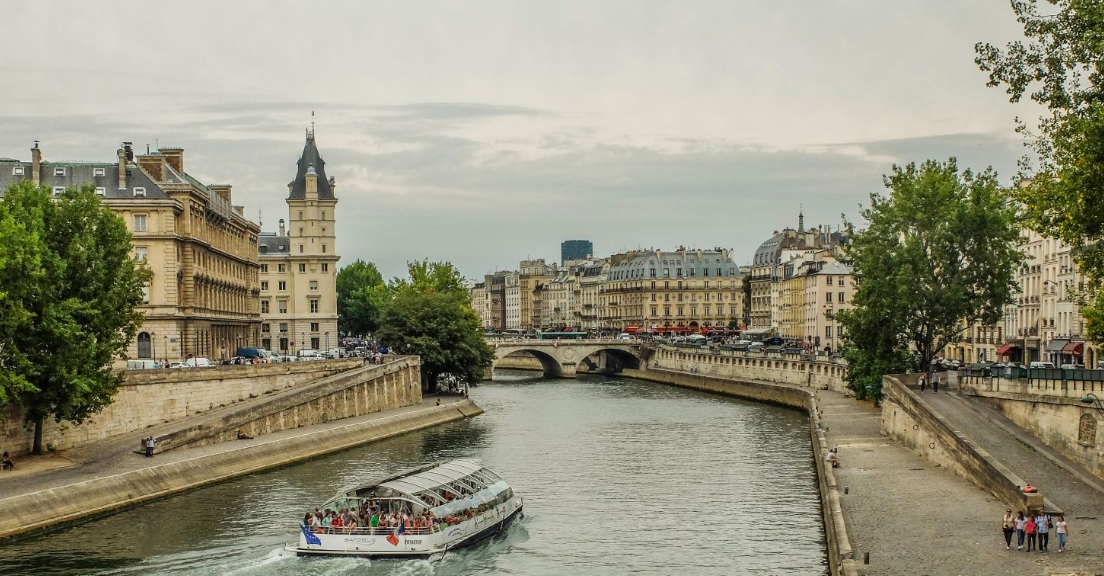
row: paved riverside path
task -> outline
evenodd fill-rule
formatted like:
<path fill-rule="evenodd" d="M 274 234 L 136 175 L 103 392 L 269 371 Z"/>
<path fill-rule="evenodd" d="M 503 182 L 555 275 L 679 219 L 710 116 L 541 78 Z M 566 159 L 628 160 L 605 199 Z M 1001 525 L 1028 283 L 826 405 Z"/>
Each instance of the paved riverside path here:
<path fill-rule="evenodd" d="M 833 391 L 817 391 L 828 444 L 839 447 L 842 466 L 834 472 L 841 489 L 841 503 L 855 557 L 862 574 L 873 576 L 1056 576 L 1104 574 L 1104 560 L 1100 556 L 1099 537 L 1091 547 L 1070 518 L 1077 540 L 1071 542 L 1071 551 L 1059 554 L 1053 537 L 1051 553 L 1006 551 L 998 523 L 1006 508 L 991 495 L 948 470 L 934 465 L 880 433 L 880 409 Z M 870 565 L 862 565 L 864 552 L 871 554 Z M 849 487 L 849 494 L 842 494 L 842 487 Z"/>
<path fill-rule="evenodd" d="M 1075 573 L 1078 569 L 1091 574 L 1104 574 L 1104 493 L 1100 492 L 1101 483 L 1090 479 L 1091 486 L 1043 454 L 1050 451 L 1052 457 L 1061 460 L 1089 479 L 1093 475 L 1068 459 L 1062 457 L 1036 439 L 1026 443 L 1032 436 L 995 411 L 983 405 L 975 399 L 950 391 L 933 394 L 930 390 L 922 396 L 924 401 L 943 417 L 961 434 L 972 440 L 1016 474 L 1032 485 L 1036 485 L 1045 497 L 1063 510 L 1070 525 L 1070 539 L 1067 551 L 1060 554 L 1056 553 L 1055 535 L 1051 535 L 1051 552 L 1047 553 L 1051 564 Z"/>
<path fill-rule="evenodd" d="M 176 426 L 190 426 L 197 423 L 194 419 L 179 422 L 126 435 L 135 437 L 121 442 L 115 438 L 91 445 L 81 451 L 82 457 L 90 457 L 91 452 L 97 454 L 97 459 L 64 468 L 51 469 L 29 474 L 5 477 L 0 473 L 0 500 L 42 490 L 62 487 L 93 479 L 169 464 L 237 449 L 250 442 L 269 442 L 308 433 L 322 431 L 374 420 L 378 420 L 421 410 L 435 406 L 438 399 L 445 405 L 467 399 L 462 396 L 426 396 L 421 403 L 404 407 L 389 409 L 352 418 L 338 419 L 324 423 L 300 427 L 257 436 L 254 440 L 233 440 L 199 447 L 175 449 L 156 454 L 153 458 L 147 458 L 133 451 L 138 445 L 140 439 L 151 434 L 150 430 L 162 431 L 166 433 Z M 241 408 L 244 403 L 237 403 L 234 407 Z"/>

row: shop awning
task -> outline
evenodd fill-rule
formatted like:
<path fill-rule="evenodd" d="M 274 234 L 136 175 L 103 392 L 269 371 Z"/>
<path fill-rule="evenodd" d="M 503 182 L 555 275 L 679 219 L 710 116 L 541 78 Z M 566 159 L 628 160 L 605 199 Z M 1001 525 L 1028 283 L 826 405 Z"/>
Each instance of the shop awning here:
<path fill-rule="evenodd" d="M 1081 355 L 1083 352 L 1083 342 L 1071 342 L 1064 346 L 1062 350 L 1062 354 L 1073 355 Z"/>
<path fill-rule="evenodd" d="M 770 327 L 765 327 L 761 328 L 755 328 L 744 330 L 742 334 L 749 336 L 761 335 L 765 335 L 771 332 L 774 329 Z"/>
<path fill-rule="evenodd" d="M 1009 355 L 1013 350 L 1020 351 L 1020 346 L 1012 343 L 1008 343 L 1003 346 L 997 350 L 997 355 L 1000 356 Z"/>
<path fill-rule="evenodd" d="M 622 331 L 625 333 L 636 333 L 640 331 L 641 329 L 640 327 L 632 326 L 628 327 L 625 327 Z"/>
<path fill-rule="evenodd" d="M 1049 341 L 1045 350 L 1049 353 L 1061 353 L 1064 347 L 1070 342 L 1069 339 L 1056 338 Z"/>

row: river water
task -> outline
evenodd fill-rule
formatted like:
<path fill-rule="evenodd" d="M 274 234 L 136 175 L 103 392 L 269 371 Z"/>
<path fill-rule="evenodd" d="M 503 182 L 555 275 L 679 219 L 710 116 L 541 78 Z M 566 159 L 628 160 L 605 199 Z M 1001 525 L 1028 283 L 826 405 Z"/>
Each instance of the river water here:
<path fill-rule="evenodd" d="M 825 575 L 828 569 L 806 416 L 798 412 L 655 384 L 612 377 L 582 377 L 577 380 L 551 380 L 501 371 L 495 381 L 471 390 L 473 399 L 487 411 L 484 415 L 387 440 L 293 466 L 212 486 L 43 536 L 0 545 L 0 573 L 56 575 L 252 575 L 651 574 L 724 574 Z M 295 558 L 281 548 L 297 537 L 297 519 L 345 487 L 422 464 L 456 457 L 475 457 L 502 475 L 525 500 L 525 516 L 501 536 L 435 561 Z"/>

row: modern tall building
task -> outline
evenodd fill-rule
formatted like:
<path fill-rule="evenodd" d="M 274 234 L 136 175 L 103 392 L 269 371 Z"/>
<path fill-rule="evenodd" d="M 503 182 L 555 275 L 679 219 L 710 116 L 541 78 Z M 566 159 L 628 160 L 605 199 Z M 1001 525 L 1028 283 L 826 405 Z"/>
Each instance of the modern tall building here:
<path fill-rule="evenodd" d="M 337 261 L 335 228 L 336 214 L 335 178 L 326 176 L 325 163 L 317 148 L 313 129 L 307 131 L 305 144 L 294 180 L 288 184 L 289 220 L 280 219 L 278 233 L 261 233 L 257 238 L 260 272 L 261 346 L 267 349 L 293 353 L 308 349 L 327 349 L 338 345 L 336 279 Z"/>
<path fill-rule="evenodd" d="M 183 148 L 161 148 L 155 152 L 135 157 L 131 144 L 125 141 L 112 162 L 46 161 L 36 141 L 29 162 L 0 158 L 0 193 L 15 181 L 26 179 L 60 193 L 67 188 L 91 184 L 103 203 L 124 219 L 131 234 L 135 258 L 146 261 L 153 274 L 139 310 L 144 316 L 143 324 L 125 354 L 125 358 L 179 360 L 194 356 L 218 359 L 234 355 L 237 346 L 256 345 L 259 335 L 257 236 L 260 227 L 243 216 L 243 208 L 232 204 L 231 185 L 206 185 L 185 171 Z"/>
<path fill-rule="evenodd" d="M 574 261 L 582 260 L 593 256 L 593 245 L 591 241 L 587 240 L 567 240 L 561 243 L 561 265 L 568 267 Z"/>

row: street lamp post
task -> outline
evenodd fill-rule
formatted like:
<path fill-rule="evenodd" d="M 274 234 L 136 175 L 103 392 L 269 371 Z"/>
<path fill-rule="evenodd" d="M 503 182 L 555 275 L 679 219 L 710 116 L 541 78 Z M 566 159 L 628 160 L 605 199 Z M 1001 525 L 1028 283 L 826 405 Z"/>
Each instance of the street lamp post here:
<path fill-rule="evenodd" d="M 1084 395 L 1079 401 L 1085 404 L 1091 405 L 1099 411 L 1100 413 L 1104 414 L 1104 405 L 1101 404 L 1101 399 L 1094 394 L 1090 392 Z"/>

